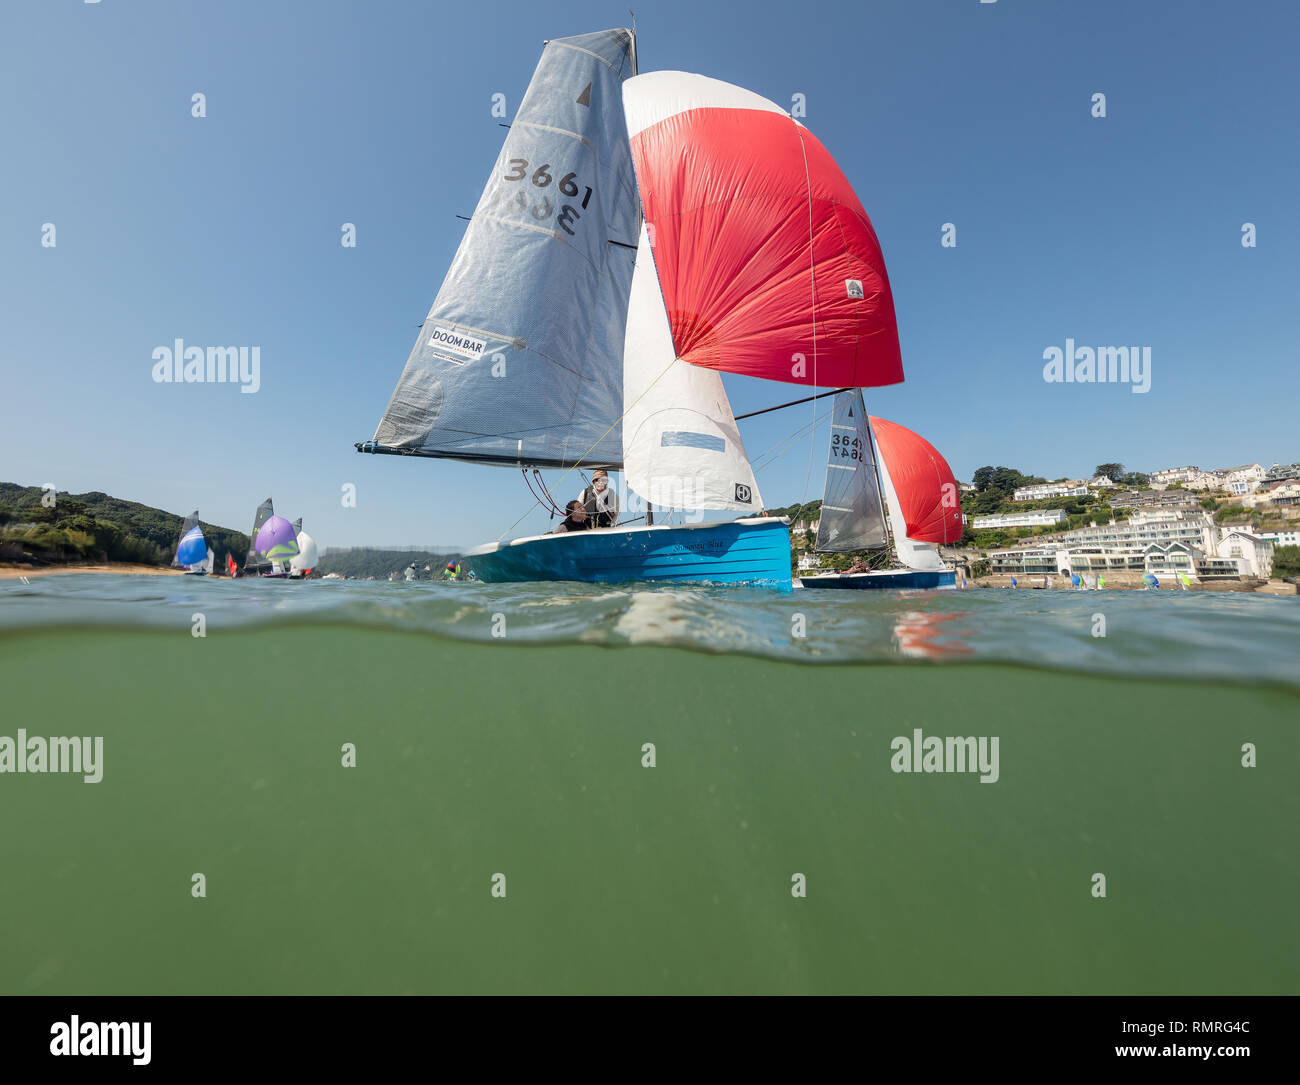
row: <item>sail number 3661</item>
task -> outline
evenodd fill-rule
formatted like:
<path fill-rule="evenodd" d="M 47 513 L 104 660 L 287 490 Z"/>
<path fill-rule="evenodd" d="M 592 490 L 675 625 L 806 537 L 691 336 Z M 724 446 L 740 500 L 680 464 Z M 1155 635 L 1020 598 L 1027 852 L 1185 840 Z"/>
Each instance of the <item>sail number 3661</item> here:
<path fill-rule="evenodd" d="M 573 226 L 581 216 L 581 211 L 587 208 L 593 189 L 588 186 L 582 186 L 585 192 L 578 208 L 568 203 L 562 205 L 556 222 L 569 236 L 575 236 Z M 524 159 L 515 158 L 508 161 L 510 168 L 503 176 L 505 181 L 519 182 L 529 178 L 529 162 Z M 539 189 L 548 188 L 555 180 L 550 171 L 552 166 L 548 163 L 537 167 L 531 173 L 531 183 Z M 565 197 L 573 198 L 578 196 L 580 189 L 575 180 L 577 173 L 571 172 L 562 176 L 558 182 L 558 190 Z M 531 209 L 533 217 L 540 220 L 550 217 L 553 206 L 549 198 L 543 197 L 542 201 Z M 512 203 L 519 202 L 521 212 L 528 204 L 521 192 Z"/>

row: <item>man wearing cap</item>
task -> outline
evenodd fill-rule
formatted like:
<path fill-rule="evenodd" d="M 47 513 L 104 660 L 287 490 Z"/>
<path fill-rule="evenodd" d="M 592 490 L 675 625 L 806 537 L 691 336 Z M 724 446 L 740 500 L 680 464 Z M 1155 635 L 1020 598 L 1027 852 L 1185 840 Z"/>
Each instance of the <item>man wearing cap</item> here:
<path fill-rule="evenodd" d="M 586 512 L 588 520 L 593 527 L 601 528 L 614 527 L 618 523 L 619 507 L 616 493 L 609 485 L 607 472 L 601 468 L 593 472 L 591 485 L 583 490 L 578 498 Z"/>

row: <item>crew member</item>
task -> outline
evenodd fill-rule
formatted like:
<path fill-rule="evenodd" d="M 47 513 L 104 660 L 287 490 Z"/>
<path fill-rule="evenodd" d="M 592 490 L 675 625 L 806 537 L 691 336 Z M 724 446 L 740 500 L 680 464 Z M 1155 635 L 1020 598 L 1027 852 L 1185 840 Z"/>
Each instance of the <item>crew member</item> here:
<path fill-rule="evenodd" d="M 591 521 L 587 517 L 586 511 L 581 503 L 577 500 L 572 500 L 566 506 L 566 517 L 551 533 L 557 533 L 586 530 L 592 527 Z"/>
<path fill-rule="evenodd" d="M 580 493 L 578 500 L 584 508 L 590 526 L 602 528 L 615 526 L 618 522 L 619 506 L 616 492 L 609 485 L 607 472 L 601 468 L 593 473 L 591 484 Z"/>

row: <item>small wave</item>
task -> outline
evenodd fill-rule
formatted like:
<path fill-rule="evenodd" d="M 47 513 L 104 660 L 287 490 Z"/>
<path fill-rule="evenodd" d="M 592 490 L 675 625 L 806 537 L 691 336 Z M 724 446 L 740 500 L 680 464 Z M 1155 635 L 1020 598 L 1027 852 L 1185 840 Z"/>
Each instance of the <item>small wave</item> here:
<path fill-rule="evenodd" d="M 616 587 L 573 583 L 494 585 L 432 582 L 272 581 L 71 574 L 0 582 L 0 635 L 51 626 L 190 630 L 195 614 L 203 614 L 208 634 L 284 624 L 338 624 L 430 634 L 474 641 L 532 644 L 658 645 L 714 653 L 735 653 L 799 663 L 1003 662 L 1105 675 L 1263 682 L 1300 688 L 1300 606 L 1292 599 L 1240 593 L 1184 592 L 1094 592 L 975 589 L 953 592 L 800 592 L 784 595 L 759 590 L 677 585 Z"/>

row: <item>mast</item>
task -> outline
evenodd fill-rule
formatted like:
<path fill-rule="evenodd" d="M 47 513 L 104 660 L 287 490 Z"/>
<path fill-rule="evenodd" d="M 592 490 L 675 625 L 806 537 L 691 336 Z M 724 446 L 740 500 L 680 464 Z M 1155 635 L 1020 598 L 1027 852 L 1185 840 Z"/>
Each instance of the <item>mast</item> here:
<path fill-rule="evenodd" d="M 884 495 L 884 488 L 879 466 L 880 452 L 877 444 L 873 458 L 873 469 L 878 493 L 881 494 L 882 508 L 885 513 L 885 520 L 888 531 L 888 540 L 885 550 L 887 562 L 891 557 L 896 561 L 900 561 L 894 539 L 895 530 L 887 509 L 883 509 Z M 866 427 L 869 439 L 875 446 L 875 433 L 868 413 L 866 420 Z"/>

